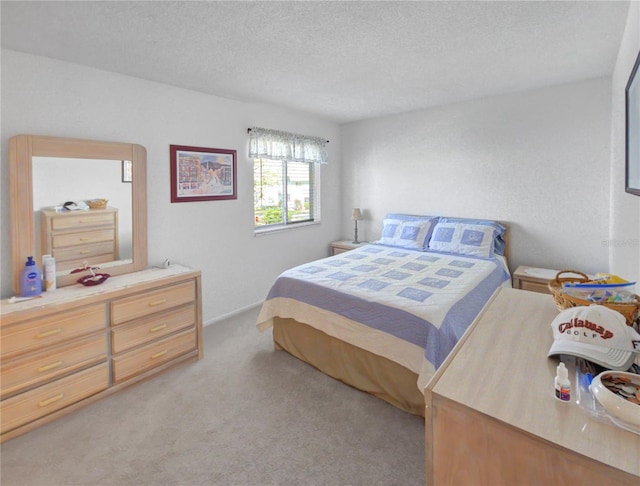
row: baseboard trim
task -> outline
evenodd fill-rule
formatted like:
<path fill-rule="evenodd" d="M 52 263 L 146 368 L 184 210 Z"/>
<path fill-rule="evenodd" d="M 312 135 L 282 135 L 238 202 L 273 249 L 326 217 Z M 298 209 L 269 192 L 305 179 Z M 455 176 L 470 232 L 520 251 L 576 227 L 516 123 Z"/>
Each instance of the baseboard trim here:
<path fill-rule="evenodd" d="M 205 327 L 227 319 L 262 305 L 264 301 L 261 300 L 257 302 L 240 308 L 228 313 L 221 316 L 215 317 L 204 322 L 203 323 L 203 327 Z"/>

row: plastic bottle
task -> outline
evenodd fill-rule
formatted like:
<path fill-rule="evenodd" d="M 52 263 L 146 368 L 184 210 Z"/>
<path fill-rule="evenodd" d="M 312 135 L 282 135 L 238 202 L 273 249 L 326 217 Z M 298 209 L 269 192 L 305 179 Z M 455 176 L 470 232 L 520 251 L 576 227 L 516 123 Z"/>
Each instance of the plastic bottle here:
<path fill-rule="evenodd" d="M 44 282 L 44 290 L 48 291 L 52 291 L 56 290 L 56 265 L 55 258 L 50 255 L 44 255 L 43 258 Z"/>
<path fill-rule="evenodd" d="M 571 399 L 571 385 L 570 381 L 568 377 L 568 371 L 564 363 L 561 361 L 557 368 L 557 373 L 555 379 L 555 397 L 564 402 L 569 402 Z"/>
<path fill-rule="evenodd" d="M 27 297 L 36 296 L 42 294 L 42 278 L 40 270 L 31 256 L 29 256 L 20 276 L 20 281 L 21 297 Z"/>

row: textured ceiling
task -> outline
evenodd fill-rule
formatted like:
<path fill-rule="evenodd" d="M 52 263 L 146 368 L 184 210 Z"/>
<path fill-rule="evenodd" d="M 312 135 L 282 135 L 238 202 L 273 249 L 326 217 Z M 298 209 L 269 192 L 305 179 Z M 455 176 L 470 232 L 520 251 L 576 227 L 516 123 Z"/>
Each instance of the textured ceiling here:
<path fill-rule="evenodd" d="M 332 1 L 252 2 L 120 1 L 16 2 L 3 0 L 0 5 L 2 47 L 86 65 L 233 99 L 271 103 L 305 111 L 341 123 L 500 94 L 612 74 L 630 2 L 554 1 L 550 2 L 418 1 Z"/>

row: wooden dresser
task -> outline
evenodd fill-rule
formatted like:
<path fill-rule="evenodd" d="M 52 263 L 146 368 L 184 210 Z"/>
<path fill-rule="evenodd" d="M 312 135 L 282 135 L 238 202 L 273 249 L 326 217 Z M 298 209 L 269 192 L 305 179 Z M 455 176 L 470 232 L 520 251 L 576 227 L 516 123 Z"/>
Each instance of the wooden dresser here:
<path fill-rule="evenodd" d="M 102 285 L 91 287 L 75 285 L 44 293 L 41 298 L 12 304 L 2 300 L 0 330 L 1 341 L 0 358 L 1 396 L 0 409 L 0 425 L 2 442 L 53 420 L 133 383 L 149 377 L 177 363 L 202 358 L 201 273 L 177 264 L 165 269 L 152 269 L 110 278 Z"/>
<path fill-rule="evenodd" d="M 496 292 L 429 383 L 425 391 L 426 415 L 426 460 L 427 484 L 482 484 L 501 485 L 524 484 L 640 484 L 640 436 L 589 416 L 575 401 L 564 403 L 554 397 L 554 379 L 558 358 L 546 358 L 553 339 L 550 324 L 558 313 L 550 295 L 502 287 Z M 576 387 L 574 376 L 570 376 L 573 391 Z"/>
<path fill-rule="evenodd" d="M 82 267 L 83 262 L 87 261 L 92 265 L 119 260 L 118 243 L 118 210 L 114 208 L 103 209 L 59 212 L 51 210 L 41 210 L 41 244 L 42 254 L 52 255 L 56 260 L 56 271 L 62 271 Z"/>

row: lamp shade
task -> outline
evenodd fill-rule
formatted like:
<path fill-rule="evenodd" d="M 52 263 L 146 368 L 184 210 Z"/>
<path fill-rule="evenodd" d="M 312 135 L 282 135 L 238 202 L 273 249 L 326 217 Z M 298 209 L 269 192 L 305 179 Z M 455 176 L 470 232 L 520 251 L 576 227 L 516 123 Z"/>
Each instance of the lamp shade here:
<path fill-rule="evenodd" d="M 362 214 L 360 208 L 353 208 L 352 211 L 352 220 L 362 220 Z"/>

